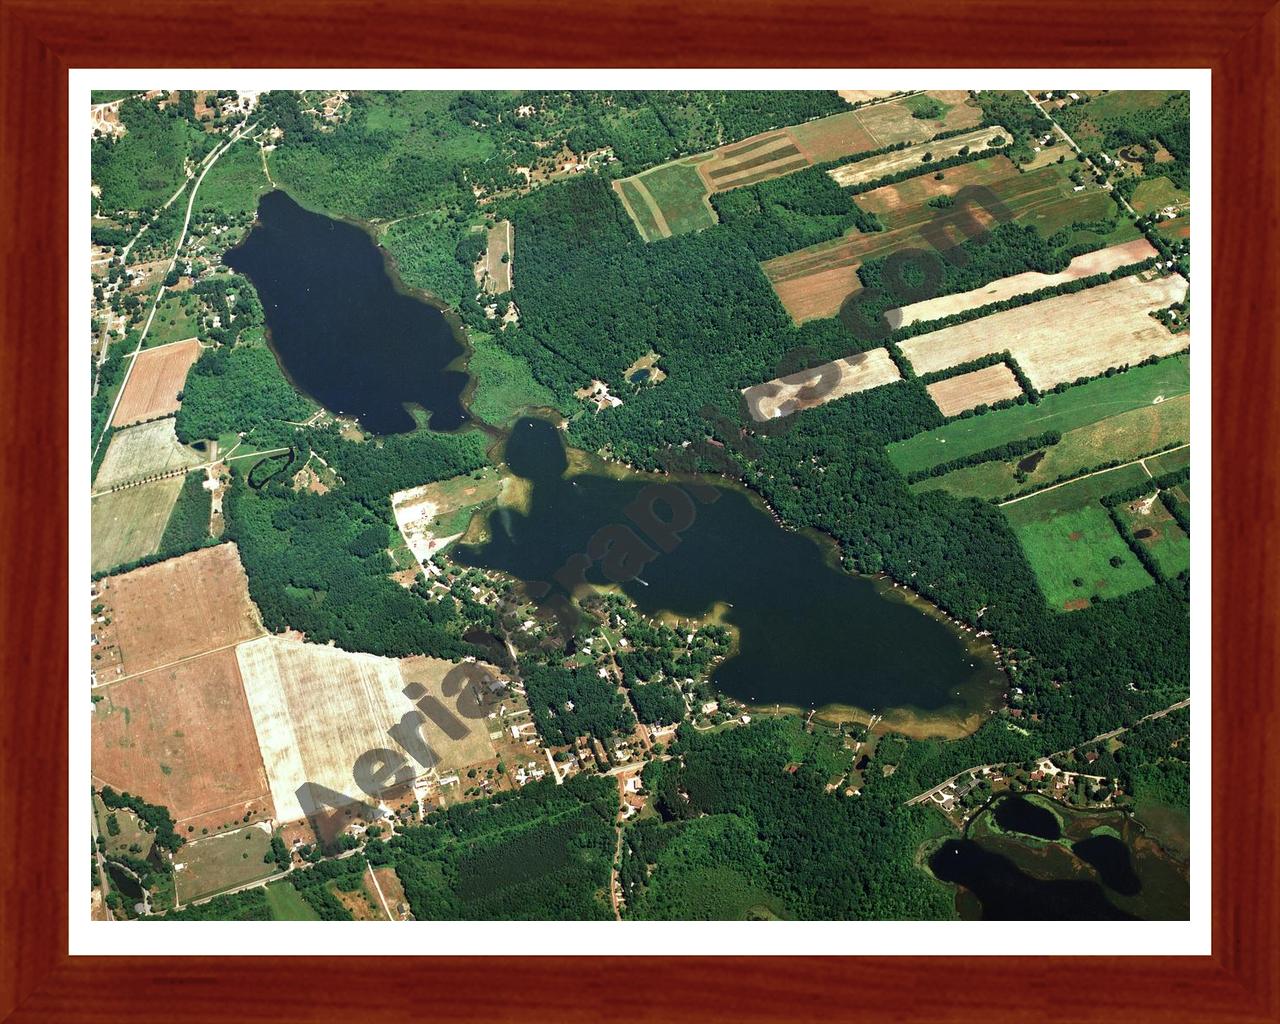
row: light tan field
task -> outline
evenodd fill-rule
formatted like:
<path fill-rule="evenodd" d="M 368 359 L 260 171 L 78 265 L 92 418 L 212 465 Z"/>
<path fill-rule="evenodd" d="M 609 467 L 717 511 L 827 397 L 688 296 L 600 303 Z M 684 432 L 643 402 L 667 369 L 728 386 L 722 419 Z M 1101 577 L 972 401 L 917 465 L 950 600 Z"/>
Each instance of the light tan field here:
<path fill-rule="evenodd" d="M 510 291 L 512 286 L 512 266 L 514 229 L 510 221 L 498 221 L 488 232 L 486 252 L 477 269 L 478 282 L 488 294 L 502 294 Z M 504 254 L 508 257 L 507 262 L 502 261 Z"/>
<path fill-rule="evenodd" d="M 1003 362 L 994 365 L 932 383 L 925 388 L 944 416 L 951 417 L 982 404 L 989 405 L 1002 400 L 1015 398 L 1023 392 L 1009 367 Z"/>
<path fill-rule="evenodd" d="M 285 822 L 312 817 L 302 800 L 311 799 L 315 808 L 373 802 L 375 796 L 399 790 L 433 768 L 466 764 L 493 756 L 486 722 L 473 722 L 457 712 L 457 697 L 441 695 L 441 682 L 454 665 L 433 659 L 414 659 L 408 676 L 402 675 L 400 661 L 274 637 L 266 637 L 241 645 L 236 652 L 278 819 Z M 404 689 L 415 682 L 426 687 L 451 715 L 451 735 L 431 717 L 422 715 Z M 419 762 L 387 732 L 407 718 L 411 729 L 419 730 L 427 748 L 418 750 L 427 763 Z M 365 760 L 381 783 L 371 795 L 357 784 L 355 766 L 370 751 L 378 752 Z M 401 756 L 408 765 L 394 779 L 384 767 L 398 768 Z M 328 796 L 308 785 L 327 788 L 347 799 Z"/>
<path fill-rule="evenodd" d="M 223 648 L 262 634 L 263 630 L 256 608 L 249 599 L 248 582 L 235 545 L 228 543 L 200 550 L 100 581 L 100 600 L 112 622 L 104 632 L 104 643 L 117 648 L 123 675 L 133 675 Z"/>
<path fill-rule="evenodd" d="M 851 394 L 888 384 L 902 378 L 887 349 L 876 349 L 833 361 L 829 363 L 747 388 L 742 391 L 752 418 L 759 422 L 787 416 L 797 411 L 812 408 Z"/>
<path fill-rule="evenodd" d="M 155 553 L 159 545 L 183 483 L 181 475 L 107 493 L 91 499 L 91 572 L 98 573 Z"/>
<path fill-rule="evenodd" d="M 883 98 L 893 95 L 894 90 L 838 90 L 838 95 L 847 102 L 851 104 L 863 103 L 869 100 Z"/>
<path fill-rule="evenodd" d="M 177 823 L 195 825 L 195 831 L 241 820 L 245 813 L 262 819 L 274 814 L 234 651 L 225 649 L 95 688 L 95 695 L 104 697 L 94 705 L 92 728 L 92 772 L 96 781 L 167 807 Z"/>
<path fill-rule="evenodd" d="M 95 489 L 100 491 L 166 473 L 179 471 L 200 463 L 205 459 L 202 454 L 180 443 L 176 437 L 173 417 L 122 429 L 113 435 L 94 483 Z"/>
<path fill-rule="evenodd" d="M 932 153 L 932 163 L 955 156 L 966 146 L 973 150 L 990 149 L 989 140 L 1001 135 L 1008 145 L 1009 133 L 1000 126 L 992 126 L 938 141 L 924 142 L 879 156 L 840 166 L 828 171 L 829 176 L 842 187 L 870 182 L 924 164 L 922 158 L 926 152 Z"/>
<path fill-rule="evenodd" d="M 969 291 L 925 300 L 889 312 L 890 321 L 905 326 L 917 321 L 933 320 L 1096 274 L 1108 273 L 1118 268 L 1141 262 L 1157 255 L 1157 251 L 1144 237 L 1129 242 L 1112 246 L 1075 257 L 1062 272 L 1051 274 L 1028 272 L 1006 277 Z M 902 318 L 898 322 L 893 319 L 896 313 Z"/>
<path fill-rule="evenodd" d="M 195 337 L 186 340 L 142 351 L 136 358 L 112 421 L 112 426 L 119 427 L 176 413 L 180 405 L 177 395 L 183 390 L 188 371 L 200 354 L 200 343 Z"/>
<path fill-rule="evenodd" d="M 1187 282 L 1180 275 L 1172 274 L 1150 280 L 1128 277 L 1076 293 L 1051 298 L 908 339 L 900 347 L 918 373 L 930 373 L 1008 348 L 1036 389 L 1045 390 L 1059 383 L 1096 375 L 1113 366 L 1137 363 L 1152 355 L 1167 355 L 1189 346 L 1190 334 L 1173 335 L 1148 313 L 1186 298 Z"/>

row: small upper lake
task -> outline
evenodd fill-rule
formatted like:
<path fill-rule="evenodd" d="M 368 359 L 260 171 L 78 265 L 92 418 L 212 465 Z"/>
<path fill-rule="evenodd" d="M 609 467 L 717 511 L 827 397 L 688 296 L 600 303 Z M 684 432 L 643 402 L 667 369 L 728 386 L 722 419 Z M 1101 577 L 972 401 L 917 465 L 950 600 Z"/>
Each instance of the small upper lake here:
<path fill-rule="evenodd" d="M 723 692 L 752 704 L 800 707 L 851 707 L 870 712 L 907 708 L 923 712 L 926 719 L 967 720 L 973 729 L 1005 678 L 989 656 L 950 625 L 884 583 L 844 572 L 835 561 L 834 544 L 782 528 L 758 499 L 714 476 L 684 484 L 672 478 L 621 470 L 580 452 L 567 452 L 558 429 L 540 418 L 518 420 L 506 443 L 505 461 L 517 480 L 521 507 L 501 506 L 487 515 L 483 541 L 455 546 L 450 556 L 459 563 L 501 570 L 524 581 L 552 581 L 577 555 L 587 584 L 620 586 L 643 613 L 693 620 L 712 616 L 737 630 L 738 650 L 715 670 L 711 682 Z M 656 485 L 676 494 L 675 505 L 645 498 Z M 669 531 L 638 515 L 636 508 L 652 509 L 653 521 L 675 524 Z"/>
<path fill-rule="evenodd" d="M 376 434 L 404 433 L 415 429 L 414 408 L 426 410 L 432 430 L 453 430 L 469 420 L 461 400 L 469 375 L 450 367 L 465 351 L 443 311 L 402 289 L 390 272 L 381 249 L 360 227 L 307 211 L 278 189 L 261 197 L 257 221 L 245 240 L 226 255 L 225 263 L 251 280 L 262 301 L 272 349 L 294 385 L 333 413 L 356 418 L 364 429 Z"/>

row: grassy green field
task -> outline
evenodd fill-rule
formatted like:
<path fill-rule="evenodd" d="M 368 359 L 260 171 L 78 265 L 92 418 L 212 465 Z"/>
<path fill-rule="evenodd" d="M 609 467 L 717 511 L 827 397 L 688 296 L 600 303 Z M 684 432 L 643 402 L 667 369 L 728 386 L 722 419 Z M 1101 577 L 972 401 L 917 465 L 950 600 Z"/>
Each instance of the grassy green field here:
<path fill-rule="evenodd" d="M 1170 205 L 1178 206 L 1188 201 L 1190 193 L 1175 187 L 1167 176 L 1144 179 L 1135 189 L 1129 202 L 1139 214 L 1145 214 Z"/>
<path fill-rule="evenodd" d="M 227 213 L 242 214 L 256 211 L 258 198 L 272 188 L 263 166 L 261 151 L 255 142 L 246 139 L 237 142 L 228 149 L 209 170 L 200 185 L 197 200 L 198 207 L 210 206 Z"/>
<path fill-rule="evenodd" d="M 1044 519 L 1015 524 L 1015 530 L 1050 607 L 1064 610 L 1085 606 L 1093 596 L 1112 597 L 1136 590 L 1151 583 L 1151 578 L 1120 536 L 1106 510 L 1098 502 L 1069 511 L 1060 512 Z M 1111 564 L 1112 558 L 1119 559 L 1118 567 Z"/>
<path fill-rule="evenodd" d="M 513 419 L 523 409 L 533 407 L 555 407 L 555 396 L 534 379 L 527 363 L 522 359 L 509 353 L 489 335 L 475 332 L 470 337 L 474 350 L 467 369 L 477 381 L 470 408 L 473 413 L 489 424 L 501 426 Z"/>
<path fill-rule="evenodd" d="M 173 477 L 105 494 L 93 499 L 91 509 L 91 572 L 99 572 L 156 553 L 183 483 L 183 477 Z"/>
<path fill-rule="evenodd" d="M 1140 465 L 1132 464 L 1069 482 L 1001 506 L 1006 516 L 1015 526 L 1044 519 L 1091 505 L 1103 497 L 1143 483 L 1149 478 Z"/>
<path fill-rule="evenodd" d="M 273 874 L 277 870 L 274 861 L 264 861 L 264 857 L 270 850 L 270 834 L 262 828 L 250 826 L 239 830 L 207 838 L 183 846 L 174 857 L 176 888 L 179 900 L 185 903 Z"/>
<path fill-rule="evenodd" d="M 1161 454 L 1145 460 L 1148 468 L 1153 476 L 1159 476 L 1163 474 L 1186 468 L 1190 465 L 1191 451 L 1190 447 L 1185 447 L 1177 450 Z"/>
<path fill-rule="evenodd" d="M 1190 431 L 1189 396 L 1184 395 L 1155 405 L 1145 405 L 1063 433 L 1059 443 L 1044 449 L 1044 457 L 1019 481 L 1017 473 L 1019 464 L 1027 464 L 1027 459 L 988 462 L 956 470 L 940 477 L 930 478 L 913 485 L 914 490 L 942 489 L 961 497 L 999 498 L 1051 482 L 1065 476 L 1087 471 L 1107 462 L 1132 460 L 1170 444 L 1186 442 Z M 1153 476 L 1158 471 L 1147 462 Z"/>
<path fill-rule="evenodd" d="M 265 887 L 265 892 L 267 903 L 271 910 L 273 919 L 281 921 L 312 921 L 319 920 L 319 916 L 310 905 L 303 900 L 298 891 L 287 879 L 271 883 Z"/>
<path fill-rule="evenodd" d="M 1157 563 L 1166 575 L 1175 576 L 1190 568 L 1190 540 L 1158 498 L 1152 501 L 1144 499 L 1123 504 L 1118 510 L 1120 517 L 1126 524 L 1137 540 L 1149 550 Z"/>
<path fill-rule="evenodd" d="M 160 301 L 145 340 L 144 348 L 152 348 L 197 336 L 199 332 L 196 314 L 199 303 L 192 292 L 176 292 L 168 291 Z"/>
<path fill-rule="evenodd" d="M 657 223 L 648 205 L 633 180 L 623 180 L 618 184 L 625 199 L 633 220 L 635 221 L 643 239 L 648 243 L 664 236 Z"/>
<path fill-rule="evenodd" d="M 888 446 L 887 453 L 896 467 L 906 475 L 1017 440 L 1054 430 L 1064 433 L 1151 403 L 1160 395 L 1167 399 L 1190 391 L 1189 361 L 1180 356 L 1071 388 L 1061 394 L 1048 394 L 1036 405 L 1017 406 L 966 419 L 959 419 Z"/>
<path fill-rule="evenodd" d="M 107 808 L 99 795 L 95 794 L 93 798 L 93 807 L 100 835 L 106 842 L 105 851 L 107 855 L 123 855 L 145 860 L 154 842 L 154 834 L 143 829 L 137 816 L 127 807 L 112 811 Z M 114 819 L 117 832 L 114 836 L 108 819 Z M 138 849 L 129 849 L 135 845 Z"/>
<path fill-rule="evenodd" d="M 682 234 L 713 226 L 716 222 L 715 215 L 705 201 L 706 188 L 696 168 L 686 163 L 670 163 L 643 174 L 638 179 L 659 206 L 671 234 Z"/>

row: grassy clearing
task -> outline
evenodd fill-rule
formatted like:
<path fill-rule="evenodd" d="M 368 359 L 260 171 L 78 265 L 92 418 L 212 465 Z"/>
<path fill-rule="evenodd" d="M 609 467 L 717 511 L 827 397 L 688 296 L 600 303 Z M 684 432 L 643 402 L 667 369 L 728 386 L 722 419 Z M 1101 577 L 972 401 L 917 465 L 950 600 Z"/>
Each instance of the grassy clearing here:
<path fill-rule="evenodd" d="M 197 199 L 200 207 L 211 207 L 223 212 L 236 215 L 255 212 L 260 195 L 272 189 L 266 176 L 259 147 L 252 140 L 242 140 L 230 147 L 209 170 L 201 183 Z"/>
<path fill-rule="evenodd" d="M 508 352 L 490 334 L 472 333 L 471 338 L 474 350 L 467 369 L 477 381 L 470 410 L 481 419 L 493 425 L 502 426 L 517 416 L 522 410 L 532 407 L 555 407 L 555 395 L 534 379 L 528 365 L 523 359 Z"/>
<path fill-rule="evenodd" d="M 663 233 L 635 182 L 630 180 L 622 180 L 618 185 L 629 213 L 636 223 L 642 237 L 647 243 L 663 237 Z"/>
<path fill-rule="evenodd" d="M 1189 537 L 1185 534 L 1158 498 L 1154 500 L 1142 499 L 1119 506 L 1118 513 L 1138 541 L 1149 550 L 1157 563 L 1167 576 L 1175 576 L 1190 568 L 1191 549 Z"/>
<path fill-rule="evenodd" d="M 1136 590 L 1151 583 L 1151 578 L 1120 536 L 1105 509 L 1097 502 L 1069 511 L 1060 512 L 1044 519 L 1015 524 L 1015 531 L 1050 606 L 1061 611 L 1086 606 L 1093 597 L 1113 597 Z"/>
<path fill-rule="evenodd" d="M 1144 179 L 1135 187 L 1130 203 L 1139 214 L 1144 214 L 1161 209 L 1166 206 L 1179 206 L 1189 201 L 1189 193 L 1176 187 L 1167 176 Z"/>
<path fill-rule="evenodd" d="M 199 326 L 196 316 L 197 302 L 192 292 L 167 292 L 158 306 L 144 345 L 148 349 L 198 336 Z"/>
<path fill-rule="evenodd" d="M 960 469 L 940 477 L 923 480 L 913 487 L 917 490 L 942 489 L 962 497 L 998 498 L 1049 483 L 1062 477 L 1086 471 L 1113 460 L 1128 461 L 1170 444 L 1185 442 L 1190 434 L 1189 396 L 1184 395 L 1155 405 L 1143 406 L 1064 433 L 1059 443 L 1042 450 L 1043 456 L 1037 463 L 1035 454 L 1010 461 L 994 461 Z M 1022 479 L 1018 476 L 1019 466 L 1023 466 Z"/>
<path fill-rule="evenodd" d="M 671 234 L 682 234 L 714 226 L 716 218 L 706 201 L 707 190 L 696 168 L 684 163 L 671 163 L 641 175 L 639 180 L 659 206 Z"/>
<path fill-rule="evenodd" d="M 174 857 L 176 887 L 179 900 L 185 903 L 273 874 L 276 870 L 274 861 L 263 861 L 270 850 L 270 834 L 255 825 L 240 830 L 211 837 L 183 846 Z"/>
<path fill-rule="evenodd" d="M 1158 476 L 1186 468 L 1190 465 L 1191 455 L 1191 449 L 1187 447 L 1171 452 L 1158 455 L 1146 460 L 1146 465 L 1153 476 Z"/>
<path fill-rule="evenodd" d="M 1131 464 L 1069 482 L 1001 506 L 1006 516 L 1014 526 L 1047 519 L 1059 514 L 1090 506 L 1103 497 L 1142 483 L 1150 479 L 1140 464 Z"/>
<path fill-rule="evenodd" d="M 91 572 L 100 572 L 155 553 L 158 549 L 183 483 L 183 477 L 174 477 L 109 493 L 93 499 L 91 509 Z"/>
<path fill-rule="evenodd" d="M 1064 433 L 1152 403 L 1158 396 L 1167 399 L 1188 393 L 1190 386 L 1189 360 L 1179 356 L 1065 390 L 1062 394 L 1048 394 L 1037 405 L 1018 406 L 970 418 L 957 420 L 887 447 L 890 459 L 900 471 L 907 474 L 1053 429 Z"/>
<path fill-rule="evenodd" d="M 271 883 L 265 887 L 266 899 L 274 920 L 283 921 L 319 921 L 319 915 L 303 900 L 298 891 L 289 881 L 284 880 Z"/>

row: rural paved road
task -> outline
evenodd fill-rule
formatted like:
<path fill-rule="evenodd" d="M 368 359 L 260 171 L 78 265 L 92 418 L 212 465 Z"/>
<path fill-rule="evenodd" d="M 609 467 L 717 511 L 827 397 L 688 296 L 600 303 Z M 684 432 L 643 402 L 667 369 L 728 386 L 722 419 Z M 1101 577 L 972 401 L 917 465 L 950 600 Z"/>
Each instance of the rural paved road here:
<path fill-rule="evenodd" d="M 228 148 L 258 125 L 245 125 L 234 131 L 229 139 L 210 153 L 204 160 L 201 171 L 192 188 L 181 233 L 168 267 L 173 269 L 184 242 L 198 188 L 209 170 Z M 145 325 L 134 350 L 129 356 L 124 378 L 120 385 L 101 433 L 94 447 L 92 457 L 95 457 L 110 427 L 137 357 L 143 346 L 165 288 L 163 282 L 157 291 Z M 187 185 L 185 181 L 182 186 L 169 201 L 171 203 Z"/>
<path fill-rule="evenodd" d="M 1012 762 L 1001 762 L 992 764 L 974 766 L 960 771 L 932 788 L 906 801 L 907 806 L 922 803 L 932 798 L 937 793 L 955 783 L 957 779 L 972 772 L 984 771 L 1007 764 Z M 1165 708 L 1138 719 L 1138 724 L 1163 717 L 1172 712 L 1190 705 L 1192 699 L 1188 697 Z M 1128 731 L 1124 726 L 1099 735 L 1076 745 L 1068 750 L 1078 748 L 1111 739 Z M 1067 750 L 1063 750 L 1044 755 L 1041 759 L 1051 759 L 1065 754 Z"/>
<path fill-rule="evenodd" d="M 1036 100 L 1030 91 L 1024 89 L 1024 92 L 1032 103 L 1036 105 L 1048 118 L 1056 131 L 1069 145 L 1076 153 L 1083 156 L 1083 152 L 1074 140 L 1056 120 L 1051 113 L 1043 108 Z M 1109 183 L 1103 186 L 1136 220 L 1138 214 L 1124 197 L 1115 192 L 1113 186 Z M 1086 156 L 1083 161 L 1097 174 L 1106 175 L 1091 159 Z"/>

